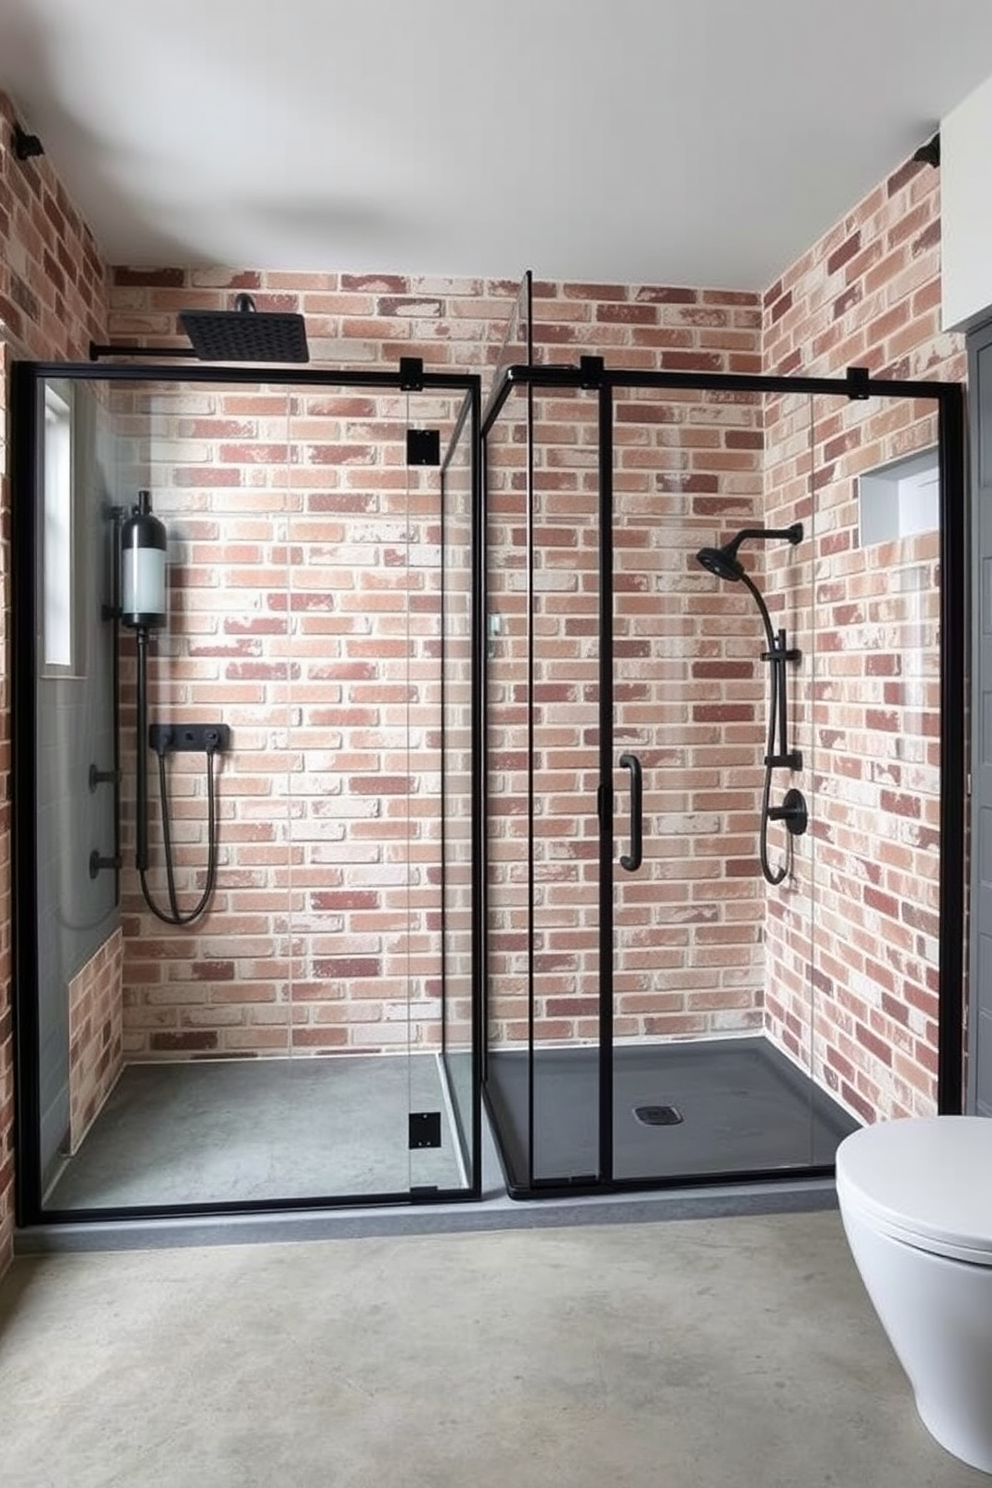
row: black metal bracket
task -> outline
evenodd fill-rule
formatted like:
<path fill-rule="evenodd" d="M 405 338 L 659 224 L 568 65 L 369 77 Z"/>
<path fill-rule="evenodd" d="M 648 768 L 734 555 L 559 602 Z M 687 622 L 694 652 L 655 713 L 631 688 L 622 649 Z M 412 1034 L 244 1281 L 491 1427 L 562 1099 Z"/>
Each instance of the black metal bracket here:
<path fill-rule="evenodd" d="M 911 158 L 915 162 L 928 164 L 935 169 L 940 166 L 941 155 L 940 136 L 939 131 L 928 141 L 917 149 Z"/>
<path fill-rule="evenodd" d="M 159 755 L 175 752 L 223 753 L 230 748 L 230 726 L 222 723 L 202 724 L 177 724 L 149 724 L 148 746 Z"/>
<path fill-rule="evenodd" d="M 440 1148 L 442 1144 L 441 1127 L 441 1115 L 439 1111 L 432 1112 L 409 1112 L 409 1150 L 433 1148 Z"/>
<path fill-rule="evenodd" d="M 155 360 L 179 358 L 196 361 L 195 354 L 191 346 L 181 347 L 144 346 L 126 343 L 110 344 L 100 344 L 92 340 L 89 344 L 89 361 L 96 362 L 105 357 L 125 356 L 133 358 L 151 358 Z"/>
<path fill-rule="evenodd" d="M 122 865 L 122 859 L 120 855 L 106 856 L 101 855 L 95 848 L 90 854 L 89 863 L 89 875 L 91 879 L 95 880 L 101 871 L 110 870 L 119 871 Z"/>
<path fill-rule="evenodd" d="M 43 144 L 38 136 L 27 132 L 19 123 L 15 122 L 12 128 L 12 143 L 14 157 L 20 161 L 25 161 L 31 158 L 41 156 L 45 153 Z"/>
<path fill-rule="evenodd" d="M 424 384 L 424 366 L 422 358 L 416 357 L 401 357 L 399 361 L 400 389 L 404 391 L 422 391 Z"/>
<path fill-rule="evenodd" d="M 417 429 L 409 428 L 406 433 L 407 463 L 412 466 L 439 466 L 441 462 L 440 445 L 440 429 Z"/>
<path fill-rule="evenodd" d="M 579 360 L 579 368 L 581 380 L 581 388 L 586 389 L 598 389 L 603 383 L 605 372 L 605 361 L 603 357 L 595 355 L 582 355 Z"/>
<path fill-rule="evenodd" d="M 849 367 L 846 371 L 847 396 L 852 400 L 867 400 L 871 397 L 870 386 L 870 373 L 868 368 L 862 367 Z"/>
<path fill-rule="evenodd" d="M 769 663 L 777 675 L 774 679 L 773 695 L 777 702 L 777 715 L 773 722 L 774 731 L 777 736 L 777 751 L 765 756 L 764 763 L 767 768 L 786 768 L 792 771 L 802 770 L 802 756 L 800 751 L 788 749 L 788 722 L 787 665 L 801 660 L 801 649 L 788 646 L 786 631 L 780 628 L 773 639 L 773 649 L 761 652 L 761 659 Z"/>
<path fill-rule="evenodd" d="M 94 794 L 100 784 L 109 783 L 118 784 L 122 777 L 122 773 L 119 769 L 101 770 L 92 762 L 88 774 L 88 783 L 90 792 Z"/>
<path fill-rule="evenodd" d="M 803 760 L 802 751 L 795 750 L 771 755 L 766 755 L 763 762 L 766 767 L 777 768 L 784 768 L 794 772 L 800 772 L 803 767 Z"/>

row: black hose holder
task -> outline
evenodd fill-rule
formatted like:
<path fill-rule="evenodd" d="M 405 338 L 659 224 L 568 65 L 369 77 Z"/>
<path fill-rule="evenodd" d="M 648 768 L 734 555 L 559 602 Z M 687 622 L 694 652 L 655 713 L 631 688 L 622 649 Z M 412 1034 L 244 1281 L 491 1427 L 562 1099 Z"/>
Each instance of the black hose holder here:
<path fill-rule="evenodd" d="M 791 788 L 784 797 L 780 806 L 768 808 L 769 820 L 782 821 L 792 836 L 804 835 L 808 827 L 808 812 L 805 798 L 799 789 Z"/>

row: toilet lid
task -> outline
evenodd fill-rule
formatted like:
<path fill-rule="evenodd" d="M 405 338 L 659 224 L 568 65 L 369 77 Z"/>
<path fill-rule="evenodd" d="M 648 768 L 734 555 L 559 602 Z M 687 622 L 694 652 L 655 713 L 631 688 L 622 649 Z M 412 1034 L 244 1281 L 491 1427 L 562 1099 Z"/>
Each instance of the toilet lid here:
<path fill-rule="evenodd" d="M 992 1266 L 992 1120 L 983 1117 L 941 1116 L 937 1117 L 896 1119 L 861 1129 L 841 1141 L 836 1154 L 837 1192 L 842 1205 L 855 1205 L 870 1223 L 918 1248 Z"/>

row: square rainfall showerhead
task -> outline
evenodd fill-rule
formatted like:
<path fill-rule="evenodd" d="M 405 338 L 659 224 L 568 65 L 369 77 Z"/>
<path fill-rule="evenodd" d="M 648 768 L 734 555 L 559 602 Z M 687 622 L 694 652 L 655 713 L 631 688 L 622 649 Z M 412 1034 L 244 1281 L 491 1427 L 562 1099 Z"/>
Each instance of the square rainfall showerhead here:
<path fill-rule="evenodd" d="M 309 362 L 309 354 L 304 318 L 301 314 L 286 312 L 260 312 L 243 308 L 229 311 L 186 310 L 179 313 L 179 322 L 190 340 L 195 356 L 204 361 L 285 362 Z"/>

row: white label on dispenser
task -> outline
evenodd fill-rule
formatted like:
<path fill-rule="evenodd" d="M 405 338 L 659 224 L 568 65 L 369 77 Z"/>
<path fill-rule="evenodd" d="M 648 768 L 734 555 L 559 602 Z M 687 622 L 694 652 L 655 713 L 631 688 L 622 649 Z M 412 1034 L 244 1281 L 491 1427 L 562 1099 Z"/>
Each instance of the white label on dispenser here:
<path fill-rule="evenodd" d="M 165 614 L 165 550 L 157 548 L 141 547 L 137 548 L 125 548 L 123 555 L 121 608 L 124 615 L 142 615 Z"/>

